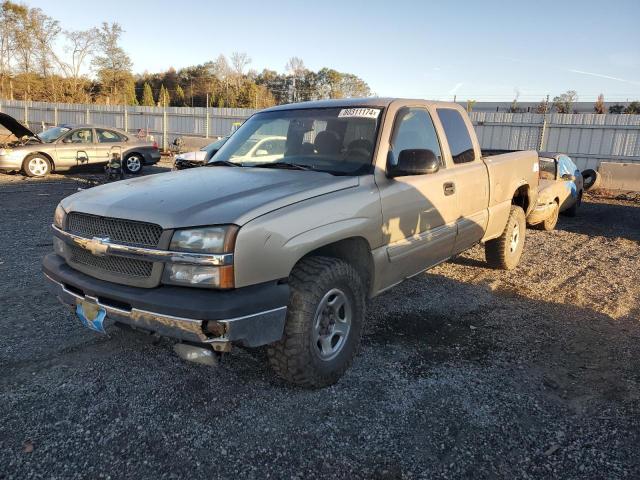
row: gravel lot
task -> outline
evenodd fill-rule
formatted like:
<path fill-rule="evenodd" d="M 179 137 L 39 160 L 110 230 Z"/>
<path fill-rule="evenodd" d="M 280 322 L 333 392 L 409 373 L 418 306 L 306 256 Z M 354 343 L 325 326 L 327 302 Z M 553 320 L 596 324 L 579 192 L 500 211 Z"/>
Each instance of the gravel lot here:
<path fill-rule="evenodd" d="M 89 331 L 44 291 L 39 259 L 52 249 L 49 226 L 57 201 L 102 176 L 98 172 L 24 181 L 20 176 L 0 175 L 0 460 L 0 478 L 412 478 L 640 478 L 640 203 L 589 197 L 576 219 L 562 217 L 556 232 L 529 231 L 523 262 L 513 273 L 487 269 L 480 247 L 407 282 L 371 302 L 362 352 L 341 383 L 320 391 L 305 391 L 282 384 L 268 369 L 260 351 L 234 350 L 217 369 L 183 362 L 173 352 L 169 341 L 117 330 L 108 338 Z M 165 164 L 145 172 L 163 171 Z"/>

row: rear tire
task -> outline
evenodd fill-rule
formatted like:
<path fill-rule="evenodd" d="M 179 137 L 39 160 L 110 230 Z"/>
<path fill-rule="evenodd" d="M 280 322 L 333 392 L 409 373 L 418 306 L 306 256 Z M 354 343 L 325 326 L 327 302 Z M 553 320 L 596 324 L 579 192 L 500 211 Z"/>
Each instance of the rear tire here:
<path fill-rule="evenodd" d="M 141 173 L 143 166 L 143 158 L 140 154 L 134 153 L 127 156 L 124 161 L 123 166 L 124 171 L 129 174 L 136 175 Z"/>
<path fill-rule="evenodd" d="M 362 279 L 352 266 L 339 259 L 327 257 L 311 257 L 300 261 L 289 276 L 290 294 L 286 323 L 283 338 L 267 348 L 267 355 L 271 367 L 281 377 L 291 383 L 310 388 L 320 388 L 336 383 L 350 366 L 359 348 L 365 311 L 365 293 Z"/>
<path fill-rule="evenodd" d="M 31 177 L 43 177 L 50 173 L 51 169 L 51 164 L 49 160 L 44 156 L 40 154 L 32 154 L 25 159 L 23 163 L 23 171 L 26 176 Z"/>
<path fill-rule="evenodd" d="M 526 219 L 525 214 L 522 208 L 513 204 L 504 230 L 500 237 L 490 240 L 485 243 L 485 255 L 487 263 L 492 267 L 498 269 L 510 270 L 515 268 L 518 264 L 522 254 L 525 240 L 526 224 Z"/>

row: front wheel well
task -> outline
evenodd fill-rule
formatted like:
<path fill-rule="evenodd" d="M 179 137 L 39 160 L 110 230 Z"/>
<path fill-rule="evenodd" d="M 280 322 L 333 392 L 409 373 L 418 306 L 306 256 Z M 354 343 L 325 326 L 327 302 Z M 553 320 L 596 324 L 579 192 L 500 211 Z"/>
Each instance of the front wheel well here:
<path fill-rule="evenodd" d="M 373 261 L 369 244 L 363 237 L 350 237 L 320 247 L 306 254 L 300 261 L 306 258 L 318 256 L 323 256 L 337 258 L 346 262 L 353 266 L 360 276 L 365 287 L 365 292 L 370 292 L 370 288 L 373 283 L 374 268 Z"/>

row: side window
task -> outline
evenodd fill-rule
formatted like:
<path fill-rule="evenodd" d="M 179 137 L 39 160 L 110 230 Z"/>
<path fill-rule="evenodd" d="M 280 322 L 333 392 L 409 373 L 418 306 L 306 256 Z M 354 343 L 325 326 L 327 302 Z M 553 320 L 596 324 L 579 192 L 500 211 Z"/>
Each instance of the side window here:
<path fill-rule="evenodd" d="M 443 126 L 445 133 L 451 152 L 454 163 L 458 164 L 470 162 L 475 160 L 475 154 L 467 126 L 459 112 L 457 110 L 448 108 L 437 108 L 438 116 Z"/>
<path fill-rule="evenodd" d="M 99 143 L 112 143 L 123 142 L 124 140 L 121 135 L 113 131 L 102 129 L 96 129 L 97 138 Z"/>
<path fill-rule="evenodd" d="M 69 141 L 66 143 L 82 144 L 86 144 L 93 143 L 93 134 L 91 129 L 80 129 L 74 131 L 67 135 L 68 136 L 64 139 Z"/>
<path fill-rule="evenodd" d="M 441 150 L 433 122 L 429 113 L 425 109 L 419 108 L 402 108 L 398 113 L 396 117 L 396 122 L 392 147 L 394 155 L 394 160 L 396 161 L 401 151 L 409 149 L 425 149 L 432 150 L 438 159 L 442 162 Z"/>

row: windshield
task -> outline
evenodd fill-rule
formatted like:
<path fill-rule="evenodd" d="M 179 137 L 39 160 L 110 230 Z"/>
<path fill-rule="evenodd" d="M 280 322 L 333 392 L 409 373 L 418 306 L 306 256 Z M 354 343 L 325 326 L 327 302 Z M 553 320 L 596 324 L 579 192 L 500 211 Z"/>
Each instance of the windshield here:
<path fill-rule="evenodd" d="M 46 130 L 39 134 L 38 133 L 38 137 L 45 143 L 51 143 L 59 138 L 64 134 L 70 130 L 69 128 L 61 127 L 53 127 Z"/>
<path fill-rule="evenodd" d="M 274 111 L 256 114 L 246 121 L 228 140 L 215 156 L 217 162 L 231 162 L 246 167 L 264 167 L 273 164 L 283 164 L 278 166 L 297 165 L 313 170 L 322 171 L 338 175 L 358 175 L 370 172 L 372 168 L 372 160 L 381 108 L 321 108 Z"/>

